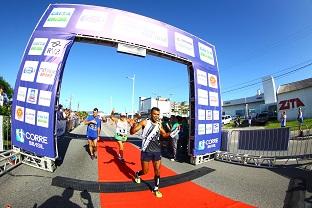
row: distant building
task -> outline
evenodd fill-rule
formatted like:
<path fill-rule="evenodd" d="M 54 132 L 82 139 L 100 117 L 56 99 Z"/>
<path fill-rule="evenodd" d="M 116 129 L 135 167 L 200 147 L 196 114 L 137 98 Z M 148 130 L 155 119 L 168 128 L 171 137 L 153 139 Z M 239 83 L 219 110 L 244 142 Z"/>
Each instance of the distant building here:
<path fill-rule="evenodd" d="M 275 85 L 273 77 L 269 76 L 262 79 L 264 93 L 257 92 L 255 96 L 246 97 L 233 100 L 223 101 L 222 108 L 222 115 L 241 116 L 249 115 L 254 116 L 259 113 L 266 112 L 270 115 L 279 117 L 281 111 L 286 111 L 287 119 L 292 120 L 297 119 L 297 112 L 299 107 L 301 107 L 303 111 L 304 118 L 312 118 L 312 78 L 286 84 L 279 86 L 277 90 L 275 89 Z"/>
<path fill-rule="evenodd" d="M 170 117 L 171 115 L 171 109 L 170 100 L 167 98 L 155 97 L 157 98 L 147 97 L 149 98 L 143 97 L 139 97 L 139 113 L 143 115 L 145 114 L 149 114 L 152 107 L 158 107 L 160 110 L 161 117 L 165 117 L 163 116 Z"/>
<path fill-rule="evenodd" d="M 297 118 L 298 107 L 302 108 L 304 118 L 312 118 L 312 78 L 308 78 L 308 79 L 303 80 L 286 84 L 284 85 L 279 86 L 277 90 L 278 99 L 277 104 L 278 104 L 277 109 L 278 107 L 279 112 L 286 111 L 287 117 L 287 119 L 293 120 Z"/>

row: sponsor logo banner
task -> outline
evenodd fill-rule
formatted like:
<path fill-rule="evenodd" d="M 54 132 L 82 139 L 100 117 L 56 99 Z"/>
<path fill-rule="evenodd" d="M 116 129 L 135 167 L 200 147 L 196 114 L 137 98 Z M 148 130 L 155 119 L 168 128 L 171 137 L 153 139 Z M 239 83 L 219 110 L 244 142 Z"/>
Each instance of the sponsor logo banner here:
<path fill-rule="evenodd" d="M 210 47 L 203 44 L 199 42 L 198 43 L 200 59 L 205 62 L 212 65 L 215 65 L 213 51 L 211 47 L 210 49 Z"/>
<path fill-rule="evenodd" d="M 67 25 L 75 9 L 73 8 L 54 8 L 48 17 L 43 26 L 44 27 L 54 27 L 65 28 Z"/>
<path fill-rule="evenodd" d="M 213 130 L 212 128 L 212 124 L 206 124 L 206 134 L 212 134 Z"/>
<path fill-rule="evenodd" d="M 204 135 L 205 133 L 205 124 L 198 124 L 198 135 Z"/>
<path fill-rule="evenodd" d="M 47 128 L 49 127 L 49 114 L 48 112 L 38 111 L 37 114 L 37 126 L 39 126 Z"/>
<path fill-rule="evenodd" d="M 39 99 L 38 104 L 40 105 L 49 107 L 51 102 L 51 98 L 52 92 L 43 90 L 40 90 L 39 95 Z"/>
<path fill-rule="evenodd" d="M 195 57 L 194 52 L 194 50 L 193 39 L 191 38 L 176 32 L 175 33 L 175 46 L 176 50 L 182 53 L 186 54 L 190 56 Z"/>
<path fill-rule="evenodd" d="M 217 110 L 213 110 L 213 120 L 219 120 L 220 119 L 219 116 L 219 111 Z"/>
<path fill-rule="evenodd" d="M 28 144 L 28 145 L 39 149 L 44 150 L 46 145 L 48 145 L 48 138 L 45 136 L 34 133 L 27 131 L 26 131 L 22 129 L 16 129 L 16 138 L 15 138 L 17 142 Z"/>
<path fill-rule="evenodd" d="M 203 105 L 209 106 L 208 105 L 208 91 L 206 90 L 198 89 L 198 104 Z"/>
<path fill-rule="evenodd" d="M 213 133 L 219 133 L 219 123 L 214 123 L 213 126 Z"/>
<path fill-rule="evenodd" d="M 25 61 L 25 62 L 22 73 L 21 78 L 21 80 L 26 81 L 33 82 L 34 80 L 35 74 L 37 70 L 38 65 L 38 61 Z"/>
<path fill-rule="evenodd" d="M 218 93 L 216 92 L 209 92 L 209 100 L 210 106 L 219 106 L 219 102 Z"/>
<path fill-rule="evenodd" d="M 25 109 L 25 123 L 26 123 L 30 124 L 35 125 L 36 117 L 35 118 L 36 111 L 32 109 L 26 108 Z"/>
<path fill-rule="evenodd" d="M 305 106 L 303 102 L 298 98 L 292 98 L 294 99 L 284 100 L 279 102 L 279 110 L 285 110 L 292 109 L 297 107 L 297 108 Z"/>
<path fill-rule="evenodd" d="M 206 110 L 206 120 L 212 120 L 213 117 L 212 110 Z"/>
<path fill-rule="evenodd" d="M 203 109 L 198 109 L 198 120 L 205 120 L 205 110 Z"/>
<path fill-rule="evenodd" d="M 217 76 L 212 74 L 209 74 L 208 72 L 208 79 L 209 87 L 217 89 L 218 87 Z"/>
<path fill-rule="evenodd" d="M 167 28 L 145 21 L 132 17 L 130 15 L 128 16 L 117 16 L 114 21 L 112 31 L 114 35 L 118 36 L 122 36 L 126 35 L 128 39 L 129 38 L 133 38 L 140 41 L 152 43 L 163 47 L 168 47 L 168 32 Z"/>
<path fill-rule="evenodd" d="M 18 87 L 17 100 L 20 101 L 25 102 L 26 98 L 27 88 L 25 87 L 19 87 L 21 86 Z"/>
<path fill-rule="evenodd" d="M 23 107 L 16 105 L 15 112 L 15 120 L 22 121 L 23 123 L 24 119 L 24 107 Z"/>
<path fill-rule="evenodd" d="M 197 148 L 199 150 L 203 150 L 207 149 L 216 148 L 218 143 L 219 143 L 219 139 L 218 138 L 215 138 L 206 140 L 204 139 L 199 141 Z"/>
<path fill-rule="evenodd" d="M 67 45 L 69 41 L 68 40 L 58 39 L 51 39 L 50 42 L 49 42 L 44 54 L 45 56 L 62 57 L 65 52 L 66 48 L 66 44 Z"/>
<path fill-rule="evenodd" d="M 26 102 L 28 103 L 35 104 L 37 103 L 38 91 L 38 89 L 28 88 L 27 98 Z"/>
<path fill-rule="evenodd" d="M 38 73 L 36 82 L 38 83 L 49 84 L 54 84 L 55 76 L 58 68 L 58 64 L 54 63 L 46 62 L 41 62 Z"/>
<path fill-rule="evenodd" d="M 107 21 L 107 19 L 108 13 L 101 11 L 91 10 L 85 9 L 81 14 L 77 23 L 76 26 L 77 29 L 81 29 L 91 31 L 100 31 L 104 30 L 105 25 Z"/>
<path fill-rule="evenodd" d="M 29 50 L 28 56 L 29 55 L 42 55 L 42 53 L 48 40 L 48 38 L 35 38 L 33 41 L 33 42 Z"/>
<path fill-rule="evenodd" d="M 198 69 L 196 70 L 197 74 L 197 83 L 204 86 L 207 86 L 207 73 L 201 70 Z"/>

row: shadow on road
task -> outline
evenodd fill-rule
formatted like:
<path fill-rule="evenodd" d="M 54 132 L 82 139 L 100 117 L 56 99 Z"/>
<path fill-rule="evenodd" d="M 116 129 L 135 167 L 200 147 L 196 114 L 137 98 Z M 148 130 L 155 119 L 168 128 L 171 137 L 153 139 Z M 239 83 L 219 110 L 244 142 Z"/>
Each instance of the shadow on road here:
<path fill-rule="evenodd" d="M 38 206 L 38 203 L 34 204 L 33 208 L 56 208 L 54 207 L 63 208 L 70 208 L 68 207 L 75 208 L 80 208 L 81 206 L 69 200 L 73 196 L 74 190 L 70 188 L 66 188 L 63 192 L 61 196 L 57 195 L 53 196 L 45 201 L 44 203 Z M 94 208 L 92 201 L 92 199 L 90 193 L 87 191 L 84 191 L 80 192 L 80 198 L 82 203 L 88 208 Z"/>
<path fill-rule="evenodd" d="M 135 163 L 131 161 L 126 161 L 122 162 L 118 159 L 118 155 L 115 149 L 111 147 L 107 146 L 104 147 L 107 153 L 111 154 L 114 158 L 108 161 L 104 162 L 104 164 L 112 163 L 113 162 L 117 165 L 119 169 L 127 178 L 132 179 L 134 178 L 135 172 L 126 164 L 135 165 Z"/>
<path fill-rule="evenodd" d="M 282 167 L 274 169 L 271 169 L 271 171 L 288 178 L 290 179 L 289 185 L 288 186 L 288 190 L 286 191 L 286 195 L 283 208 L 302 207 L 312 207 L 312 171 L 304 170 L 306 169 L 302 169 L 299 167 L 293 166 L 289 167 Z"/>

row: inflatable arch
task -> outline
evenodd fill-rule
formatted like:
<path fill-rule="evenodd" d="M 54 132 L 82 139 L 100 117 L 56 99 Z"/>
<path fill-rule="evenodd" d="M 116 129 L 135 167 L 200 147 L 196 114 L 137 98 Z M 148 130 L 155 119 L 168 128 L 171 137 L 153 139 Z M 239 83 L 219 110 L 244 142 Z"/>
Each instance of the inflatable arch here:
<path fill-rule="evenodd" d="M 30 153 L 38 157 L 48 158 L 53 161 L 58 157 L 56 138 L 56 108 L 59 98 L 59 90 L 67 57 L 72 45 L 76 41 L 91 41 L 95 43 L 106 44 L 113 47 L 118 47 L 118 51 L 144 56 L 148 53 L 186 64 L 189 72 L 190 131 L 189 142 L 189 154 L 194 157 L 211 153 L 220 149 L 221 141 L 221 105 L 218 68 L 216 54 L 214 46 L 184 31 L 159 21 L 129 12 L 109 8 L 86 5 L 64 4 L 51 4 L 40 19 L 31 36 L 23 55 L 15 86 L 12 110 L 12 144 L 22 152 Z"/>

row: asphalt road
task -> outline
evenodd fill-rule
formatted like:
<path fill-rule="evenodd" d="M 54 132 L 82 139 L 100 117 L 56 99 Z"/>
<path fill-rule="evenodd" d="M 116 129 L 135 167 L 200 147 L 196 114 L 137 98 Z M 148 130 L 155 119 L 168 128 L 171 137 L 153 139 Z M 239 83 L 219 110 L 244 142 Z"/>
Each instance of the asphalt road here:
<path fill-rule="evenodd" d="M 196 183 L 212 191 L 236 200 L 248 203 L 257 207 L 270 208 L 285 207 L 312 207 L 312 172 L 303 168 L 307 166 L 295 167 L 282 167 L 270 169 L 250 167 L 216 161 L 210 161 L 196 166 L 183 162 L 173 162 L 164 157 L 162 161 L 164 165 L 178 173 L 186 172 L 204 166 L 214 169 L 214 171 L 193 181 Z M 91 161 L 85 149 L 86 141 L 84 136 L 85 132 L 85 126 L 79 126 L 70 134 L 59 139 L 58 145 L 60 153 L 64 159 L 63 161 L 53 173 L 47 172 L 25 165 L 21 165 L 8 173 L 0 177 L 0 207 L 4 207 L 5 203 L 10 203 L 14 208 L 23 207 L 99 207 L 99 194 L 66 189 L 50 185 L 53 177 L 60 176 L 92 181 L 97 181 L 97 160 Z M 104 124 L 101 133 L 102 136 L 113 136 L 114 132 L 114 126 L 110 124 Z M 128 139 L 138 144 L 140 139 L 133 137 Z"/>

